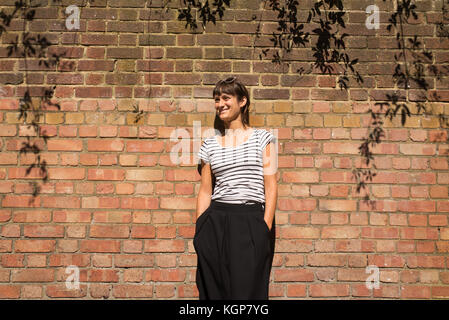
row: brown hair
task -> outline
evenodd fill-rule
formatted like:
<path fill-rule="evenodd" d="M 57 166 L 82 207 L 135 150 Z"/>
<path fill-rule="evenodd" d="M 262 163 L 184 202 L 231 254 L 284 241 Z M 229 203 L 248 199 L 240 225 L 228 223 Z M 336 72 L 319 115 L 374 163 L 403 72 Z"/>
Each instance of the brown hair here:
<path fill-rule="evenodd" d="M 232 95 L 237 97 L 238 101 L 241 101 L 245 96 L 247 100 L 245 106 L 241 108 L 241 114 L 242 122 L 244 127 L 249 126 L 249 113 L 250 99 L 248 91 L 244 85 L 235 77 L 230 77 L 226 79 L 218 81 L 213 91 L 212 97 L 214 98 L 224 93 Z M 214 124 L 214 128 L 217 129 L 224 135 L 224 124 L 222 120 L 216 115 Z"/>

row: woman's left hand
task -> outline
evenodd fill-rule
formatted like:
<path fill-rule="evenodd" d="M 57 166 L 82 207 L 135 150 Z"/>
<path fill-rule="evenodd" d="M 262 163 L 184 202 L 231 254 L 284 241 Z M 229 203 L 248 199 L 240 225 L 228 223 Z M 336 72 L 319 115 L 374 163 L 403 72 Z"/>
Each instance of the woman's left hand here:
<path fill-rule="evenodd" d="M 270 231 L 271 231 L 272 225 L 272 223 L 267 222 L 267 221 L 264 217 L 264 220 Z"/>

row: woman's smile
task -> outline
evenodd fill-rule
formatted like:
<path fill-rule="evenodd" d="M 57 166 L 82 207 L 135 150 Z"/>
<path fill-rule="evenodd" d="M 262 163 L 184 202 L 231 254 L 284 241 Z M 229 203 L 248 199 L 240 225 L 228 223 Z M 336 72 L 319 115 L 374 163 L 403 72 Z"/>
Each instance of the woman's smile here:
<path fill-rule="evenodd" d="M 230 107 L 225 107 L 219 110 L 220 115 L 221 114 L 226 112 L 230 110 Z"/>

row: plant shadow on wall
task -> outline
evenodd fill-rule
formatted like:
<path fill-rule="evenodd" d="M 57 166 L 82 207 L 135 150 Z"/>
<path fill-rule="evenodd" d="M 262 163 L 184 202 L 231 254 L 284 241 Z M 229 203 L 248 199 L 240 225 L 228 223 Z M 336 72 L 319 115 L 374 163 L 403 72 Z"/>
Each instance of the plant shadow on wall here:
<path fill-rule="evenodd" d="M 404 88 L 386 96 L 381 100 L 372 96 L 374 101 L 379 101 L 368 111 L 371 121 L 368 132 L 359 148 L 359 153 L 364 159 L 365 164 L 352 171 L 353 177 L 357 183 L 356 193 L 365 191 L 364 201 L 374 208 L 376 202 L 370 200 L 367 183 L 372 181 L 376 174 L 373 153 L 373 148 L 380 144 L 385 134 L 383 127 L 385 117 L 391 121 L 400 116 L 401 125 L 405 126 L 407 119 L 413 115 L 425 118 L 435 114 L 427 106 L 429 101 L 438 102 L 440 98 L 435 91 L 431 92 L 433 78 L 440 80 L 449 73 L 448 65 L 436 65 L 431 51 L 422 48 L 423 44 L 416 35 L 408 37 L 404 31 L 404 26 L 409 23 L 410 16 L 417 19 L 416 6 L 409 0 L 397 0 L 392 2 L 394 9 L 389 20 L 388 31 L 395 30 L 398 53 L 394 55 L 396 66 L 392 75 L 396 88 Z M 274 48 L 262 49 L 258 59 L 262 59 L 272 52 L 272 63 L 281 64 L 289 60 L 292 49 L 306 46 L 312 35 L 318 40 L 311 47 L 314 61 L 307 70 L 302 67 L 295 71 L 300 75 L 319 72 L 322 74 L 337 75 L 340 89 L 349 90 L 350 75 L 360 87 L 364 80 L 356 68 L 359 59 L 351 59 L 346 51 L 345 38 L 349 35 L 343 31 L 346 27 L 344 20 L 346 11 L 343 0 L 327 0 L 317 1 L 309 11 L 306 23 L 314 23 L 317 27 L 310 32 L 305 31 L 305 24 L 298 21 L 298 8 L 300 4 L 298 0 L 264 0 L 264 10 L 267 4 L 277 15 L 277 32 L 273 32 L 271 39 Z M 203 31 L 206 23 L 211 21 L 215 24 L 215 15 L 219 14 L 221 18 L 225 9 L 224 4 L 229 5 L 229 1 L 216 1 L 213 8 L 206 3 L 194 0 L 182 0 L 186 8 L 180 10 L 179 20 L 185 20 L 190 29 L 197 29 L 195 16 L 191 10 L 196 8 L 203 23 Z M 449 38 L 449 29 L 447 25 L 449 18 L 449 0 L 444 0 L 442 7 L 442 21 L 437 24 L 439 38 Z M 438 115 L 440 127 L 448 129 L 448 117 L 442 111 Z M 448 142 L 447 130 L 441 133 L 440 142 Z M 260 37 L 261 19 L 256 30 L 256 38 Z M 253 21 L 258 18 L 254 14 Z"/>
<path fill-rule="evenodd" d="M 437 90 L 431 91 L 433 79 L 436 79 L 436 83 L 449 74 L 449 66 L 435 63 L 433 53 L 425 49 L 423 44 L 416 35 L 407 36 L 405 30 L 410 23 L 412 19 L 418 21 L 417 7 L 409 0 L 395 1 L 395 9 L 388 21 L 387 31 L 395 32 L 397 51 L 394 56 L 395 64 L 393 79 L 397 90 L 391 94 L 387 93 L 384 101 L 375 103 L 374 107 L 369 110 L 371 121 L 368 134 L 359 148 L 361 154 L 364 158 L 366 167 L 352 170 L 357 180 L 357 193 L 362 188 L 366 189 L 366 183 L 372 180 L 375 175 L 369 166 L 372 160 L 372 166 L 376 169 L 372 150 L 380 143 L 385 134 L 383 127 L 385 118 L 392 122 L 395 117 L 400 117 L 401 126 L 405 126 L 407 119 L 413 116 L 421 116 L 422 121 L 426 120 L 435 116 L 435 110 L 429 109 L 429 102 L 441 102 L 441 97 L 437 94 Z M 449 119 L 442 107 L 440 113 L 436 115 L 441 129 L 447 129 L 429 142 L 449 142 Z M 437 25 L 439 40 L 449 39 L 447 24 L 449 22 L 448 9 L 449 0 L 444 0 L 442 7 L 442 21 Z M 370 201 L 371 206 L 375 207 L 375 202 Z M 364 198 L 368 201 L 368 195 Z"/>
<path fill-rule="evenodd" d="M 22 145 L 19 150 L 19 156 L 30 154 L 34 155 L 33 161 L 26 170 L 27 177 L 35 167 L 39 170 L 30 178 L 37 178 L 41 177 L 45 184 L 48 179 L 47 162 L 41 158 L 41 152 L 43 148 L 42 141 L 46 144 L 50 137 L 40 126 L 44 110 L 60 110 L 60 104 L 51 102 L 56 86 L 39 90 L 31 90 L 28 86 L 29 80 L 28 68 L 34 61 L 28 61 L 28 59 L 38 59 L 39 70 L 43 64 L 48 69 L 53 70 L 57 69 L 61 58 L 65 53 L 60 54 L 54 53 L 47 57 L 49 48 L 51 44 L 46 37 L 39 34 L 34 35 L 27 32 L 29 22 L 33 21 L 36 13 L 36 9 L 40 4 L 34 5 L 28 1 L 19 0 L 15 2 L 15 6 L 12 10 L 2 9 L 0 13 L 0 36 L 2 36 L 2 43 L 10 43 L 7 47 L 7 56 L 22 59 L 24 74 L 20 74 L 10 80 L 6 79 L 2 84 L 6 85 L 8 84 L 17 85 L 22 83 L 26 83 L 26 87 L 22 95 L 19 100 L 19 112 L 18 121 L 27 124 L 26 137 L 26 142 L 22 142 Z M 15 34 L 15 38 L 7 37 L 7 29 L 14 20 L 19 20 L 23 22 L 22 29 L 22 33 Z M 30 182 L 33 197 L 28 204 L 30 205 L 34 202 L 34 198 L 39 194 L 40 186 L 34 181 Z M 16 96 L 23 87 L 17 87 Z M 42 139 L 31 140 L 35 136 L 42 137 Z M 23 161 L 28 161 L 27 156 Z"/>
<path fill-rule="evenodd" d="M 47 182 L 49 178 L 46 160 L 41 157 L 41 153 L 51 136 L 40 126 L 45 120 L 45 111 L 52 111 L 61 110 L 60 104 L 53 101 L 56 85 L 49 88 L 29 87 L 29 70 L 46 70 L 58 71 L 63 70 L 74 70 L 74 62 L 66 62 L 61 68 L 61 58 L 66 57 L 67 51 L 57 50 L 51 50 L 52 43 L 44 36 L 40 34 L 27 32 L 29 24 L 35 19 L 36 11 L 47 5 L 47 1 L 17 0 L 12 8 L 0 10 L 0 38 L 3 44 L 9 44 L 6 49 L 8 57 L 16 58 L 23 61 L 23 66 L 19 65 L 23 72 L 11 77 L 4 77 L 1 85 L 15 85 L 17 89 L 16 96 L 20 93 L 18 123 L 27 124 L 27 130 L 23 130 L 27 142 L 23 142 L 19 150 L 19 156 L 25 154 L 23 161 L 29 162 L 27 155 L 32 154 L 33 160 L 25 172 L 26 177 L 31 174 L 31 179 L 42 179 L 43 183 Z M 41 186 L 35 181 L 29 182 L 32 192 L 32 197 L 27 205 L 33 205 L 35 199 L 40 192 Z M 22 22 L 21 33 L 14 31 L 13 36 L 8 36 L 8 28 L 14 20 Z M 138 105 L 134 105 L 132 111 L 135 115 L 133 122 L 138 123 L 142 118 L 144 111 L 139 111 Z M 51 6 L 61 4 L 63 0 L 52 0 Z M 27 84 L 25 88 L 16 86 L 23 83 Z M 38 66 L 34 65 L 37 58 Z M 96 0 L 86 0 L 92 3 Z M 35 167 L 38 172 L 32 172 Z M 33 140 L 32 137 L 38 137 Z"/>

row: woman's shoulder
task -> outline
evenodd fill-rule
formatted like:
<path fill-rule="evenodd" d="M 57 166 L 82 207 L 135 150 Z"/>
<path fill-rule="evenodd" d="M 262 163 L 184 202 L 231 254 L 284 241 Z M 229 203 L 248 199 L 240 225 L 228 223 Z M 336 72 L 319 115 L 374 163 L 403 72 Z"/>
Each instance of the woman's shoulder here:
<path fill-rule="evenodd" d="M 212 143 L 215 138 L 216 140 L 216 135 L 211 135 L 213 136 L 203 137 L 202 140 L 201 144 L 206 146 L 211 144 L 211 141 Z"/>
<path fill-rule="evenodd" d="M 272 132 L 264 128 L 256 128 L 254 129 L 258 131 L 256 132 L 260 135 L 265 137 L 265 136 L 269 137 L 267 136 L 271 136 L 273 135 Z"/>

